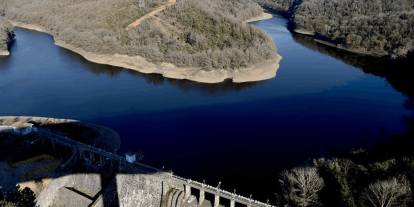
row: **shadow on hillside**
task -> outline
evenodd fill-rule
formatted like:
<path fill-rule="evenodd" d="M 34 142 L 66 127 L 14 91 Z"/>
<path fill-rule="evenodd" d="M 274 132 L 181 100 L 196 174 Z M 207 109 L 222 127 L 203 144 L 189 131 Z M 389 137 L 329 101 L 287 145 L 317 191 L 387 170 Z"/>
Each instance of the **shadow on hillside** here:
<path fill-rule="evenodd" d="M 29 186 L 35 189 L 39 188 L 51 179 L 61 179 L 62 185 L 65 185 L 65 180 L 67 176 L 71 176 L 74 180 L 66 183 L 69 185 L 61 189 L 55 189 L 56 196 L 54 202 L 58 202 L 56 205 L 72 206 L 69 204 L 80 206 L 119 206 L 120 203 L 118 195 L 119 190 L 117 181 L 120 175 L 155 175 L 162 172 L 154 169 L 129 167 L 125 162 L 107 159 L 91 154 L 87 154 L 79 155 L 77 151 L 72 148 L 63 145 L 59 143 L 55 143 L 43 138 L 44 135 L 37 132 L 33 132 L 28 135 L 20 136 L 6 132 L 0 134 L 0 191 L 6 192 L 14 189 L 17 184 L 23 187 Z M 100 137 L 93 130 L 89 130 L 82 126 L 63 123 L 65 124 L 52 124 L 36 126 L 39 130 L 47 130 L 65 137 L 71 135 L 77 137 L 76 140 L 85 144 L 98 147 L 109 147 L 89 137 Z M 141 188 L 144 186 L 135 186 L 135 188 Z M 104 205 L 96 205 L 101 202 Z"/>
<path fill-rule="evenodd" d="M 103 133 L 97 133 L 85 127 L 74 124 L 60 123 L 39 124 L 35 122 L 26 122 L 34 125 L 36 130 L 26 135 L 13 133 L 6 131 L 0 131 L 0 193 L 15 189 L 18 183 L 22 188 L 29 187 L 35 191 L 39 203 L 43 206 L 71 206 L 116 207 L 121 205 L 128 206 L 158 206 L 162 207 L 175 206 L 185 201 L 195 203 L 190 198 L 201 199 L 201 192 L 196 185 L 207 186 L 196 182 L 195 187 L 190 187 L 190 197 L 184 197 L 184 190 L 187 190 L 186 185 L 193 181 L 175 177 L 171 173 L 151 167 L 141 163 L 130 164 L 121 156 L 101 150 L 100 148 L 109 146 L 90 137 L 101 137 Z M 215 203 L 215 195 L 219 189 L 205 192 L 204 202 Z M 230 198 L 220 197 L 220 204 L 230 206 Z M 167 204 L 171 199 L 178 204 Z M 92 128 L 96 125 L 86 124 L 87 126 Z M 236 206 L 246 206 L 236 202 Z M 6 124 L 0 120 L 0 126 Z"/>

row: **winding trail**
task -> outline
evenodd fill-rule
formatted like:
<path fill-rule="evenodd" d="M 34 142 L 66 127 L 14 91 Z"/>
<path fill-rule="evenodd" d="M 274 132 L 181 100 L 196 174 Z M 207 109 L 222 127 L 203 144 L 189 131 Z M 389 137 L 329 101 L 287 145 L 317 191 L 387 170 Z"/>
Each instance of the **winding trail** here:
<path fill-rule="evenodd" d="M 154 16 L 169 7 L 175 5 L 177 0 L 169 0 L 163 5 L 158 7 L 152 11 L 141 17 L 136 20 L 127 26 L 127 30 L 129 29 L 138 27 L 143 21 Z"/>

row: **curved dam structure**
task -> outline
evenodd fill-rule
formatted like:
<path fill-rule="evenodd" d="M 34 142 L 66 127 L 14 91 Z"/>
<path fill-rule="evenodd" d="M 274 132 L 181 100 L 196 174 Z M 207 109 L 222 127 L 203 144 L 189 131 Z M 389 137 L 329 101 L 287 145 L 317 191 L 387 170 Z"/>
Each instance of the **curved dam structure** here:
<path fill-rule="evenodd" d="M 11 136 L 28 144 L 29 148 L 34 143 L 41 143 L 41 146 L 51 146 L 52 150 L 59 154 L 63 151 L 70 152 L 70 156 L 66 156 L 60 163 L 56 171 L 50 175 L 36 176 L 35 180 L 27 179 L 16 184 L 30 188 L 42 182 L 42 188 L 36 192 L 36 204 L 41 207 L 45 206 L 75 206 L 96 207 L 119 206 L 144 207 L 217 207 L 221 206 L 272 207 L 270 205 L 223 190 L 219 186 L 215 187 L 175 175 L 171 172 L 167 172 L 147 165 L 140 162 L 128 160 L 124 157 L 91 145 L 80 142 L 81 138 L 69 137 L 62 133 L 63 129 L 47 127 L 48 124 L 70 123 L 89 127 L 94 130 L 101 128 L 100 132 L 110 130 L 94 125 L 86 125 L 74 120 L 55 119 L 32 117 L 0 117 L 0 138 L 4 140 Z"/>

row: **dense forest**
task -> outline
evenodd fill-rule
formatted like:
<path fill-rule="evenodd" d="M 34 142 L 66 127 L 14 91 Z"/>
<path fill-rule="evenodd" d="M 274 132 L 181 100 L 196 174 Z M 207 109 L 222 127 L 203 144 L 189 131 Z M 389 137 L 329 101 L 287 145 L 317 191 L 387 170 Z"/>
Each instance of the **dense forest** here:
<path fill-rule="evenodd" d="M 262 6 L 269 9 L 273 10 L 280 13 L 284 15 L 289 15 L 290 11 L 302 1 L 303 0 L 254 0 Z"/>
<path fill-rule="evenodd" d="M 296 30 L 308 33 L 314 33 L 316 38 L 326 41 L 345 49 L 360 53 L 381 56 L 386 55 L 394 58 L 403 57 L 414 50 L 414 1 L 410 0 L 304 0 L 257 0 L 262 5 L 288 15 L 293 26 Z"/>
<path fill-rule="evenodd" d="M 8 22 L 2 18 L 0 18 L 0 51 L 5 51 L 8 49 L 8 45 L 9 43 L 13 38 L 13 26 Z"/>
<path fill-rule="evenodd" d="M 147 19 L 136 28 L 126 30 L 127 25 L 165 2 L 161 0 L 56 0 L 0 0 L 0 13 L 10 20 L 37 25 L 44 27 L 58 39 L 91 52 L 106 54 L 113 54 L 113 53 L 142 56 L 153 62 L 168 62 L 180 66 L 194 66 L 209 69 L 227 69 L 240 68 L 276 57 L 275 47 L 271 39 L 261 31 L 241 21 L 260 14 L 262 10 L 258 4 L 248 0 L 236 0 L 232 1 L 222 0 L 181 0 L 152 18 Z"/>

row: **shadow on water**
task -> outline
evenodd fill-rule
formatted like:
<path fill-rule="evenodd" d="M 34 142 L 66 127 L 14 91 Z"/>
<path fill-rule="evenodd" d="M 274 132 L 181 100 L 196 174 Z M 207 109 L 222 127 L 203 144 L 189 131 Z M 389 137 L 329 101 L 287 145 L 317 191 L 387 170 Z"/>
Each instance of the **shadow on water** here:
<path fill-rule="evenodd" d="M 216 84 L 200 83 L 192 81 L 166 78 L 159 74 L 146 74 L 132 70 L 127 69 L 114 66 L 106 65 L 99 64 L 91 62 L 87 60 L 78 54 L 63 48 L 59 48 L 58 52 L 68 58 L 72 61 L 81 63 L 84 67 L 83 68 L 92 73 L 98 75 L 107 75 L 113 77 L 120 75 L 123 73 L 127 73 L 138 78 L 144 79 L 146 83 L 156 86 L 169 84 L 183 91 L 197 91 L 207 95 L 211 95 L 224 94 L 235 91 L 240 91 L 254 87 L 262 84 L 266 81 L 255 82 L 239 83 L 234 83 L 230 80 L 225 80 L 224 82 Z"/>
<path fill-rule="evenodd" d="M 139 72 L 117 67 L 104 65 L 95 64 L 91 63 L 84 59 L 80 58 L 85 62 L 83 63 L 88 65 L 87 70 L 95 74 L 103 74 L 112 76 L 116 76 L 121 74 L 125 72 L 135 77 L 144 79 L 146 83 L 156 86 L 159 85 L 169 84 L 183 91 L 197 91 L 207 95 L 211 95 L 224 94 L 235 91 L 243 91 L 241 90 L 252 88 L 258 85 L 262 84 L 262 82 L 240 83 L 234 83 L 230 80 L 225 80 L 224 82 L 217 84 L 199 83 L 192 81 L 186 80 L 182 80 L 166 78 L 159 74 L 144 74 Z M 79 56 L 76 54 L 72 54 L 72 56 Z"/>
<path fill-rule="evenodd" d="M 7 66 L 10 66 L 8 65 L 10 62 L 10 58 L 7 56 L 0 56 L 0 65 L 3 65 L 7 67 L 4 67 L 5 68 L 9 68 Z M 10 53 L 12 53 L 13 45 L 15 44 L 15 40 L 14 35 L 12 41 L 10 41 L 7 45 L 7 49 L 8 49 Z M 0 73 L 2 69 L 4 68 L 0 66 Z"/>
<path fill-rule="evenodd" d="M 294 34 L 293 36 L 295 41 L 306 47 L 318 52 L 328 55 L 357 68 L 362 70 L 363 72 L 384 78 L 392 87 L 406 96 L 406 100 L 404 106 L 407 110 L 411 111 L 411 115 L 402 116 L 403 122 L 406 126 L 406 130 L 401 134 L 394 135 L 390 138 L 378 143 L 370 149 L 370 155 L 364 155 L 362 162 L 370 162 L 380 160 L 389 159 L 392 157 L 400 158 L 406 156 L 414 156 L 412 150 L 414 146 L 414 72 L 412 69 L 414 66 L 414 53 L 410 53 L 405 59 L 394 60 L 387 58 L 378 58 L 350 53 L 345 51 L 319 44 L 312 39 L 314 38 L 307 36 Z"/>
<path fill-rule="evenodd" d="M 0 73 L 5 70 L 10 67 L 11 62 L 9 57 L 7 56 L 0 56 L 0 65 L 4 66 L 6 67 L 0 67 Z M 11 41 L 8 45 L 8 49 L 10 53 L 14 52 L 12 50 L 14 43 L 15 45 L 15 40 Z"/>
<path fill-rule="evenodd" d="M 414 96 L 414 71 L 410 68 L 414 68 L 414 54 L 412 53 L 404 59 L 398 60 L 392 60 L 388 58 L 379 58 L 355 54 L 320 44 L 314 41 L 312 37 L 296 34 L 293 35 L 295 41 L 308 48 L 321 53 L 335 58 L 345 63 L 353 66 L 361 70 L 366 73 L 375 75 L 383 78 L 398 91 L 406 95 L 411 100 Z"/>
<path fill-rule="evenodd" d="M 7 57 L 0 56 L 0 65 L 3 65 L 7 67 L 0 67 L 0 73 L 3 71 L 7 70 L 9 67 L 8 67 L 10 64 L 10 59 Z"/>
<path fill-rule="evenodd" d="M 227 94 L 236 91 L 240 91 L 261 85 L 265 81 L 242 83 L 234 83 L 230 80 L 225 80 L 224 82 L 216 84 L 199 83 L 192 81 L 166 78 L 159 74 L 146 74 L 124 68 L 94 63 L 87 60 L 80 55 L 64 48 L 54 45 L 52 46 L 57 49 L 53 51 L 57 53 L 59 57 L 63 57 L 69 60 L 65 62 L 81 63 L 79 67 L 95 75 L 105 75 L 111 77 L 116 77 L 125 73 L 143 80 L 147 83 L 155 86 L 164 85 L 171 85 L 183 91 L 195 91 L 207 95 Z M 16 42 L 20 42 L 19 38 L 31 40 L 30 38 L 39 38 L 39 41 L 48 41 L 53 42 L 53 38 L 51 35 L 30 30 L 22 28 L 16 28 L 16 40 L 11 43 L 10 48 L 10 53 L 19 52 L 24 46 L 17 46 Z M 0 71 L 11 67 L 7 64 L 13 64 L 12 59 L 17 58 L 18 54 L 16 54 L 9 57 L 0 57 Z M 42 50 L 41 46 L 36 44 L 31 50 Z"/>

